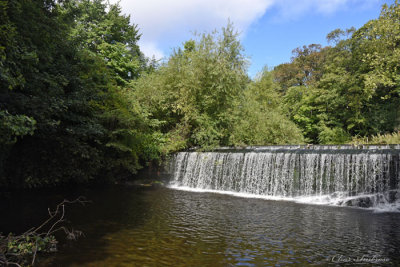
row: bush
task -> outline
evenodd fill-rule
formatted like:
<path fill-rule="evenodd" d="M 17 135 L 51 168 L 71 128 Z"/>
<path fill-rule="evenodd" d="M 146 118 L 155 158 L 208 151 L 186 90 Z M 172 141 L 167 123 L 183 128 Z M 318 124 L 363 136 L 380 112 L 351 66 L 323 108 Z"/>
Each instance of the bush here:
<path fill-rule="evenodd" d="M 354 137 L 351 142 L 351 144 L 400 144 L 400 131 L 397 132 L 384 134 L 379 134 L 374 136 L 368 137 Z"/>

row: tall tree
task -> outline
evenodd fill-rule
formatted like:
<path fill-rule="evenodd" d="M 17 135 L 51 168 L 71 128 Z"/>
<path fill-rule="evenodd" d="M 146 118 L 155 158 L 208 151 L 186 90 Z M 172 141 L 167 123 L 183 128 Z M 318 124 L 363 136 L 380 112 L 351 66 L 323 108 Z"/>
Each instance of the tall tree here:
<path fill-rule="evenodd" d="M 218 146 L 252 144 L 274 144 L 291 142 L 302 142 L 302 137 L 296 126 L 285 117 L 278 104 L 279 100 L 270 73 L 266 71 L 261 75 L 260 80 L 253 84 L 246 74 L 247 62 L 236 32 L 230 24 L 220 32 L 199 35 L 197 40 L 189 40 L 184 45 L 184 49 L 177 49 L 166 64 L 154 73 L 139 80 L 136 89 L 136 95 L 142 105 L 151 116 L 159 121 L 160 129 L 166 138 L 165 143 L 166 151 L 195 146 L 199 146 L 204 149 Z M 285 130 L 291 131 L 291 134 L 284 134 Z"/>
<path fill-rule="evenodd" d="M 141 71 L 145 66 L 146 61 L 137 44 L 140 37 L 137 25 L 130 23 L 130 16 L 121 15 L 121 7 L 117 4 L 111 4 L 104 0 L 74 0 L 63 3 L 64 12 L 73 15 L 75 23 L 71 33 L 72 39 L 83 49 L 103 58 L 106 65 L 113 73 L 118 85 L 126 85 L 127 82 L 138 77 Z"/>
<path fill-rule="evenodd" d="M 292 86 L 313 86 L 321 78 L 322 74 L 322 69 L 324 65 L 326 56 L 326 52 L 327 48 L 322 48 L 322 46 L 318 44 L 312 44 L 310 45 L 296 48 L 292 52 L 293 55 L 290 63 L 285 63 L 278 66 L 274 68 L 274 77 L 275 81 L 279 83 L 282 89 L 282 93 L 286 92 L 287 89 Z"/>
<path fill-rule="evenodd" d="M 316 51 L 305 47 L 297 51 L 291 63 L 279 66 L 274 71 L 275 79 L 280 85 L 291 119 L 301 127 L 305 135 L 311 142 L 332 143 L 342 143 L 348 141 L 351 135 L 366 136 L 395 131 L 399 126 L 399 59 L 399 4 L 396 0 L 392 6 L 383 5 L 381 14 L 378 19 L 370 21 L 358 30 L 352 28 L 345 31 L 338 29 L 327 35 L 328 41 L 334 43 L 333 47 L 320 48 Z"/>
<path fill-rule="evenodd" d="M 198 40 L 190 40 L 184 44 L 184 49 L 176 49 L 167 63 L 156 72 L 140 80 L 137 86 L 137 97 L 142 104 L 147 107 L 151 114 L 162 123 L 162 131 L 167 134 L 169 141 L 167 143 L 176 143 L 179 147 L 196 146 L 209 147 L 228 144 L 232 117 L 232 110 L 238 97 L 243 91 L 248 81 L 246 70 L 247 62 L 236 32 L 230 24 L 219 33 L 197 35 Z M 183 143 L 177 140 L 185 140 Z"/>
<path fill-rule="evenodd" d="M 139 160 L 154 156 L 154 152 L 148 149 L 152 143 L 151 134 L 146 133 L 146 125 L 142 121 L 139 113 L 129 106 L 134 102 L 127 98 L 127 87 L 132 79 L 138 76 L 142 67 L 141 54 L 136 44 L 139 37 L 135 27 L 130 25 L 129 18 L 120 14 L 120 8 L 116 5 L 106 5 L 99 1 L 39 1 L 18 0 L 14 1 L 2 1 L 0 6 L 4 23 L 0 32 L 1 78 L 0 111 L 2 152 L 2 159 L 4 172 L 0 172 L 0 183 L 18 186 L 43 186 L 71 182 L 84 182 L 97 178 L 103 174 L 119 172 L 125 174 L 134 173 L 139 166 Z"/>

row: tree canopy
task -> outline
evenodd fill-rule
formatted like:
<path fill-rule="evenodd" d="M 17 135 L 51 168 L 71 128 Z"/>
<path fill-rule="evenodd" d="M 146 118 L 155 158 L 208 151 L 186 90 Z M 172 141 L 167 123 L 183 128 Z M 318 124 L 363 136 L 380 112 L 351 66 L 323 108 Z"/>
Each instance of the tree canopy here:
<path fill-rule="evenodd" d="M 263 74 L 259 81 L 253 83 L 246 74 L 248 62 L 232 24 L 228 24 L 226 28 L 222 28 L 220 32 L 216 31 L 195 36 L 196 39 L 188 41 L 183 45 L 184 49 L 176 49 L 167 62 L 156 71 L 139 79 L 136 84 L 135 91 L 135 97 L 141 104 L 150 117 L 157 120 L 160 126 L 159 130 L 165 137 L 165 152 L 196 146 L 205 149 L 231 145 L 251 145 L 272 144 L 294 142 L 302 142 L 302 137 L 296 126 L 288 119 L 279 106 L 278 96 L 274 89 L 274 84 L 268 70 Z"/>
<path fill-rule="evenodd" d="M 238 34 L 231 23 L 220 30 L 195 35 L 179 47 L 161 64 L 147 59 L 140 50 L 138 43 L 141 36 L 138 25 L 130 23 L 135 19 L 122 14 L 120 6 L 103 0 L 0 0 L 0 186 L 23 187 L 50 186 L 69 183 L 126 179 L 150 161 L 160 161 L 167 154 L 187 148 L 211 149 L 221 146 L 232 146 L 311 143 L 335 144 L 350 142 L 353 137 L 359 140 L 375 135 L 380 143 L 386 137 L 396 141 L 398 134 L 388 135 L 400 129 L 400 6 L 397 0 L 392 6 L 384 5 L 379 17 L 368 22 L 359 29 L 335 30 L 327 35 L 330 46 L 311 44 L 294 49 L 291 61 L 277 66 L 273 70 L 266 68 L 253 80 L 247 74 L 248 61 Z"/>
<path fill-rule="evenodd" d="M 348 142 L 352 136 L 370 136 L 382 133 L 389 133 L 398 130 L 400 125 L 400 101 L 399 97 L 400 83 L 399 62 L 400 56 L 399 51 L 400 7 L 397 0 L 392 6 L 383 5 L 379 18 L 368 22 L 364 26 L 357 30 L 353 28 L 346 30 L 337 29 L 328 34 L 328 41 L 333 42 L 334 46 L 323 47 L 315 45 L 296 49 L 291 62 L 277 66 L 274 70 L 275 81 L 280 85 L 282 96 L 289 112 L 291 119 L 301 128 L 304 135 L 310 142 L 319 143 L 341 143 Z"/>
<path fill-rule="evenodd" d="M 104 175 L 108 171 L 121 174 L 135 172 L 139 165 L 139 158 L 149 156 L 140 148 L 147 141 L 146 130 L 138 114 L 130 108 L 130 101 L 125 98 L 127 87 L 122 87 L 144 70 L 145 62 L 136 43 L 140 36 L 135 26 L 130 25 L 129 18 L 121 15 L 118 5 L 105 4 L 104 1 L 36 1 L 18 0 L 1 2 L 2 21 L 0 50 L 1 86 L 0 90 L 2 155 L 0 183 L 18 186 L 43 186 L 69 182 L 85 182 Z"/>

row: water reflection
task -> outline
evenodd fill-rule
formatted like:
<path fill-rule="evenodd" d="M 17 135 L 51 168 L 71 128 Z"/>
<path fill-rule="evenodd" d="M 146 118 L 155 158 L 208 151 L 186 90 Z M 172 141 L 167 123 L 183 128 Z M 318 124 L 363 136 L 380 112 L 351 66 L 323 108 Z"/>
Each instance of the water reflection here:
<path fill-rule="evenodd" d="M 86 237 L 62 247 L 57 256 L 41 261 L 41 265 L 74 266 L 228 266 L 236 265 L 253 266 L 271 266 L 291 264 L 304 265 L 325 265 L 331 263 L 332 259 L 350 260 L 349 264 L 364 256 L 384 258 L 390 260 L 380 265 L 400 265 L 400 213 L 385 213 L 377 214 L 367 210 L 307 205 L 289 202 L 239 198 L 227 195 L 188 192 L 162 188 L 155 190 L 138 191 L 125 188 L 115 189 L 110 193 L 104 194 L 94 202 L 89 209 L 78 211 L 74 216 L 75 228 L 85 230 Z"/>

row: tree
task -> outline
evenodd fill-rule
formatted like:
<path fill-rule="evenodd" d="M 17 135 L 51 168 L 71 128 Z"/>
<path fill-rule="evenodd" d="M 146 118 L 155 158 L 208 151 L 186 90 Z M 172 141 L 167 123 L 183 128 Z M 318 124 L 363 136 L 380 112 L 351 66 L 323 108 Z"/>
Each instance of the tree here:
<path fill-rule="evenodd" d="M 56 3 L 52 1 L 30 1 L 20 0 L 7 3 L 6 14 L 13 31 L 13 38 L 9 40 L 17 46 L 5 45 L 3 61 L 2 66 L 6 66 L 8 75 L 7 80 L 9 85 L 2 88 L 1 104 L 3 110 L 26 121 L 34 121 L 35 130 L 25 131 L 33 135 L 20 135 L 9 151 L 6 161 L 5 177 L 1 181 L 16 186 L 31 186 L 53 184 L 68 180 L 86 180 L 94 174 L 96 170 L 95 165 L 99 157 L 100 152 L 96 146 L 96 140 L 100 140 L 104 132 L 102 127 L 94 117 L 93 109 L 89 104 L 96 96 L 91 88 L 82 87 L 83 82 L 79 78 L 81 63 L 79 59 L 80 55 L 71 42 L 67 39 L 70 22 L 69 18 L 60 15 L 60 11 Z"/>
<path fill-rule="evenodd" d="M 117 4 L 111 4 L 103 0 L 74 0 L 63 3 L 63 10 L 66 14 L 74 16 L 74 25 L 71 34 L 71 38 L 79 45 L 80 49 L 88 51 L 102 58 L 107 66 L 112 72 L 119 86 L 125 85 L 131 80 L 138 78 L 141 72 L 145 67 L 145 59 L 137 44 L 140 36 L 137 25 L 130 25 L 130 16 L 121 15 L 121 7 Z"/>
<path fill-rule="evenodd" d="M 322 75 L 322 69 L 324 65 L 326 56 L 326 50 L 329 48 L 322 48 L 322 46 L 318 44 L 311 44 L 311 45 L 295 48 L 292 52 L 293 55 L 290 63 L 285 63 L 278 66 L 274 68 L 274 78 L 276 82 L 280 85 L 282 90 L 281 92 L 285 93 L 288 88 L 292 86 L 313 86 L 317 82 L 318 82 Z"/>
<path fill-rule="evenodd" d="M 137 77 L 141 71 L 141 54 L 136 45 L 139 36 L 135 27 L 129 24 L 129 18 L 119 14 L 120 10 L 117 5 L 108 6 L 99 1 L 36 1 L 19 0 L 7 2 L 1 5 L 2 19 L 5 23 L 0 32 L 1 40 L 0 44 L 2 79 L 0 96 L 1 114 L 2 159 L 0 184 L 15 186 L 44 186 L 75 182 L 85 182 L 116 173 L 126 175 L 133 173 L 139 168 L 139 161 L 154 157 L 154 152 L 149 149 L 152 139 L 141 119 L 141 115 L 130 109 L 131 99 L 127 99 L 127 87 L 133 78 Z M 6 140 L 12 140 L 13 144 L 6 146 Z M 77 12 L 77 7 L 85 7 Z"/>
<path fill-rule="evenodd" d="M 288 144 L 297 144 L 305 142 L 299 128 L 286 116 L 285 111 L 282 107 L 279 92 L 279 85 L 274 83 L 272 73 L 265 68 L 263 72 L 259 74 L 255 81 L 249 84 L 243 95 L 239 104 L 235 109 L 234 113 L 237 117 L 235 118 L 232 132 L 230 138 L 231 145 L 265 145 Z"/>
<path fill-rule="evenodd" d="M 348 142 L 351 136 L 368 136 L 395 131 L 399 125 L 399 59 L 399 5 L 397 1 L 389 7 L 384 4 L 380 17 L 375 20 L 371 20 L 358 30 L 352 28 L 345 31 L 338 29 L 328 34 L 327 38 L 335 46 L 322 48 L 314 45 L 295 50 L 295 56 L 290 63 L 278 66 L 274 71 L 274 79 L 280 86 L 291 118 L 302 130 L 304 134 L 311 142 L 330 143 L 339 143 Z"/>
<path fill-rule="evenodd" d="M 249 80 L 246 73 L 247 60 L 242 53 L 242 47 L 238 39 L 238 34 L 229 23 L 220 33 L 216 31 L 210 34 L 197 35 L 198 40 L 190 40 L 184 44 L 184 49 L 176 49 L 168 61 L 157 71 L 140 79 L 136 87 L 136 96 L 149 114 L 160 123 L 160 129 L 167 137 L 166 146 L 175 149 L 193 146 L 210 147 L 229 144 L 229 137 L 232 127 L 232 112 L 245 87 Z"/>

